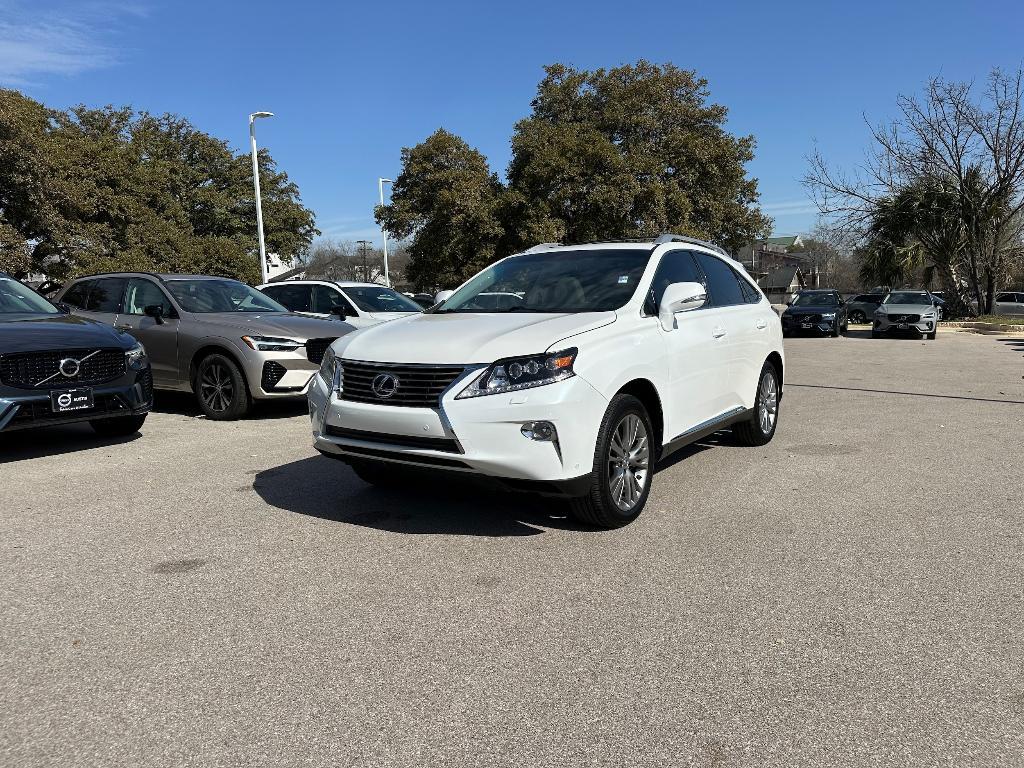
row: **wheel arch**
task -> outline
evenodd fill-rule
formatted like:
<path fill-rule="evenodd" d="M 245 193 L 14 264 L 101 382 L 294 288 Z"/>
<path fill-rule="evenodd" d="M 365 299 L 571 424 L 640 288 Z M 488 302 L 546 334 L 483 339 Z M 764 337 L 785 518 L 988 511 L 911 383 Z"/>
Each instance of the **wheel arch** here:
<path fill-rule="evenodd" d="M 251 385 L 246 374 L 245 368 L 238 355 L 225 345 L 216 343 L 206 343 L 198 348 L 193 354 L 190 361 L 188 371 L 188 381 L 191 391 L 195 394 L 196 384 L 196 378 L 200 362 L 211 354 L 220 354 L 232 360 L 238 368 L 247 388 L 251 393 Z"/>
<path fill-rule="evenodd" d="M 766 362 L 772 364 L 776 371 L 779 382 L 779 391 L 782 391 L 784 379 L 784 363 L 781 355 L 776 351 L 772 351 L 766 359 Z"/>
<path fill-rule="evenodd" d="M 645 378 L 636 378 L 629 381 L 618 389 L 617 394 L 628 394 L 634 396 L 644 404 L 650 418 L 656 434 L 654 444 L 660 454 L 664 441 L 664 414 L 660 395 L 653 382 Z"/>

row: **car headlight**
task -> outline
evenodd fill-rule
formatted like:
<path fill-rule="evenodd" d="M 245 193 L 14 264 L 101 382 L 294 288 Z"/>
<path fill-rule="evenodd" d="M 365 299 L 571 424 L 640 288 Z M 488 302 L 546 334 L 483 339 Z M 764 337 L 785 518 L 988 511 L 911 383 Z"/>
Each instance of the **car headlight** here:
<path fill-rule="evenodd" d="M 128 367 L 133 370 L 142 370 L 146 368 L 149 363 L 147 354 L 145 348 L 141 343 L 137 343 L 134 347 L 126 351 L 126 362 Z"/>
<path fill-rule="evenodd" d="M 476 377 L 457 395 L 456 399 L 462 399 L 526 389 L 551 384 L 574 376 L 573 365 L 578 349 L 572 348 L 554 353 L 511 358 L 498 361 L 487 367 Z"/>
<path fill-rule="evenodd" d="M 342 392 L 342 380 L 343 366 L 331 347 L 327 347 L 319 371 L 319 375 L 331 392 L 338 393 Z"/>
<path fill-rule="evenodd" d="M 253 350 L 260 351 L 293 351 L 305 345 L 304 342 L 297 341 L 293 339 L 279 337 L 259 336 L 242 336 L 242 341 Z"/>

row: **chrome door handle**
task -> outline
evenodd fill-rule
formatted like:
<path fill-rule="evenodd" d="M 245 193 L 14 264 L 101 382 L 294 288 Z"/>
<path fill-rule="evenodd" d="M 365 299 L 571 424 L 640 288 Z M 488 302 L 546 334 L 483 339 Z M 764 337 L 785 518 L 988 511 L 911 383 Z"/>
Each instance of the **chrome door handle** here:
<path fill-rule="evenodd" d="M 719 326 L 713 329 L 712 334 L 714 338 L 720 338 L 726 335 L 727 331 L 723 328 Z"/>
<path fill-rule="evenodd" d="M 122 331 L 128 331 L 133 330 L 133 326 L 129 325 L 116 325 L 115 328 Z"/>

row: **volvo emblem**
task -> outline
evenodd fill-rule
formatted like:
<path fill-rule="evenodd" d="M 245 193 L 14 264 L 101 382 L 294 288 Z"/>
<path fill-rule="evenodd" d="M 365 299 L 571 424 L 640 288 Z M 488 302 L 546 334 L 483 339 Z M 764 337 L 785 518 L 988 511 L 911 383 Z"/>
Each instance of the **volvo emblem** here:
<path fill-rule="evenodd" d="M 80 371 L 81 363 L 79 360 L 72 358 L 65 358 L 60 361 L 59 366 L 59 370 L 62 375 L 67 378 L 72 378 L 78 375 Z"/>
<path fill-rule="evenodd" d="M 371 388 L 375 395 L 382 399 L 386 399 L 395 395 L 399 386 L 399 380 L 395 375 L 388 373 L 379 373 L 372 381 Z"/>
<path fill-rule="evenodd" d="M 72 398 L 70 394 L 64 393 L 59 396 L 57 401 L 59 406 L 62 408 L 68 408 L 72 403 Z"/>

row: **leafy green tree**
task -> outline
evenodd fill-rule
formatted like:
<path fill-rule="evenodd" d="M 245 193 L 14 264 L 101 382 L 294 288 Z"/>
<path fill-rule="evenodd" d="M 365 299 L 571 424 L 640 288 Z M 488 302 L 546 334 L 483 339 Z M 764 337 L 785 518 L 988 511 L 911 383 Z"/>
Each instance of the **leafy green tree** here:
<path fill-rule="evenodd" d="M 643 61 L 609 70 L 583 71 L 559 64 L 547 66 L 529 117 L 516 124 L 508 176 L 515 213 L 510 236 L 524 246 L 540 240 L 588 241 L 601 239 L 651 236 L 667 230 L 705 238 L 734 249 L 768 234 L 772 222 L 757 209 L 757 180 L 746 177 L 745 166 L 753 157 L 754 137 L 736 137 L 725 131 L 726 107 L 710 103 L 706 79 L 667 63 L 661 66 Z"/>
<path fill-rule="evenodd" d="M 254 283 L 259 277 L 251 164 L 249 156 L 234 154 L 226 143 L 194 128 L 186 119 L 171 115 L 156 116 L 123 108 L 50 110 L 14 91 L 0 89 L 0 251 L 6 259 L 16 259 L 19 245 L 29 261 L 16 270 L 36 269 L 58 279 L 104 270 L 142 270 L 196 272 L 237 277 Z M 264 150 L 259 157 L 267 248 L 288 260 L 305 252 L 316 233 L 313 214 L 301 204 L 298 190 Z"/>
<path fill-rule="evenodd" d="M 443 129 L 438 129 L 420 145 L 402 150 L 402 170 L 394 182 L 390 204 L 376 208 L 376 219 L 394 238 L 411 238 L 408 248 L 410 259 L 406 279 L 418 287 L 452 286 L 461 282 L 489 263 L 498 255 L 497 245 L 505 231 L 500 220 L 506 193 L 497 176 L 491 172 L 484 156 L 460 138 Z"/>

